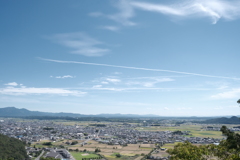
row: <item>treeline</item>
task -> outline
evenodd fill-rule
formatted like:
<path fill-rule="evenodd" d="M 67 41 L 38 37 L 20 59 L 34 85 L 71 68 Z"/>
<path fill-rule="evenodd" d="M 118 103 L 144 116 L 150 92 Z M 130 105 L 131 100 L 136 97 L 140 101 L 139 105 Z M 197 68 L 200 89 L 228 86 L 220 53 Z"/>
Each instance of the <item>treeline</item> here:
<path fill-rule="evenodd" d="M 223 118 L 210 119 L 205 121 L 192 121 L 195 123 L 210 124 L 240 124 L 240 119 L 238 117 L 234 116 L 230 118 L 221 117 Z"/>
<path fill-rule="evenodd" d="M 206 145 L 202 145 L 198 146 L 194 145 L 189 142 L 186 141 L 185 143 L 178 143 L 175 147 L 174 145 L 174 149 L 168 149 L 167 151 L 171 156 L 171 160 L 201 160 L 216 159 L 216 157 L 221 160 L 240 160 L 240 134 L 231 131 L 225 126 L 224 125 L 221 129 L 222 133 L 227 137 L 226 140 L 222 140 L 219 145 L 212 144 Z"/>
<path fill-rule="evenodd" d="M 143 121 L 144 120 L 133 118 L 114 118 L 98 117 L 76 117 L 78 118 L 72 117 L 63 117 L 47 116 L 29 116 L 25 117 L 21 117 L 21 118 L 28 119 L 47 120 L 61 120 L 78 121 L 94 121 L 99 122 L 103 121 L 112 122 L 121 122 L 126 123 L 124 122 L 133 123 L 139 123 Z"/>
<path fill-rule="evenodd" d="M 28 157 L 27 153 L 25 149 L 25 143 L 15 138 L 13 138 L 0 134 L 0 160 L 23 160 L 28 159 Z"/>

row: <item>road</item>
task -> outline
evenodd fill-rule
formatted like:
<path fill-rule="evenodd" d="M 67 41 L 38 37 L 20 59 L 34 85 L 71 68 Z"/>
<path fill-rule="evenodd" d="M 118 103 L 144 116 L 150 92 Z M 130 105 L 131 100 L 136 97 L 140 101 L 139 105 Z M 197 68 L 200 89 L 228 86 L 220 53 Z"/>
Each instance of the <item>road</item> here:
<path fill-rule="evenodd" d="M 91 140 L 94 138 L 90 138 L 86 140 L 83 142 L 82 141 L 82 146 L 86 145 L 84 144 Z M 98 132 L 95 137 L 98 137 L 99 133 L 100 135 L 100 130 L 99 128 Z"/>
<path fill-rule="evenodd" d="M 34 160 L 40 160 L 40 157 L 44 154 L 44 150 L 42 150 L 41 154 Z"/>

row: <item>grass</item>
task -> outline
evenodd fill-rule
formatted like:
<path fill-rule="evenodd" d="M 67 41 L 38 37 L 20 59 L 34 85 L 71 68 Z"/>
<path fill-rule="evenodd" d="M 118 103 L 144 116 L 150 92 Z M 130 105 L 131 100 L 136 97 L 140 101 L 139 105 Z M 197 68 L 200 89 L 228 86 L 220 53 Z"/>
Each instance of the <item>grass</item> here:
<path fill-rule="evenodd" d="M 173 143 L 168 143 L 163 145 L 162 148 L 171 149 L 172 148 L 173 149 L 175 145 L 176 145 L 180 142 L 177 142 Z"/>
<path fill-rule="evenodd" d="M 220 139 L 224 137 L 223 135 L 222 137 L 222 132 L 220 131 L 208 131 L 201 129 L 204 126 L 202 125 L 180 125 L 182 126 L 166 127 L 162 126 L 150 127 L 141 127 L 137 128 L 138 130 L 143 131 L 178 131 L 176 130 L 185 131 L 190 131 L 189 135 L 186 137 L 199 137 L 208 138 L 206 137 L 215 138 L 220 138 Z"/>
<path fill-rule="evenodd" d="M 82 160 L 82 158 L 94 158 L 92 159 L 97 158 L 100 157 L 96 154 L 89 153 L 85 152 L 70 152 L 73 157 L 77 160 Z M 88 154 L 89 155 L 84 155 L 84 154 Z"/>
<path fill-rule="evenodd" d="M 152 150 L 152 148 L 144 147 L 140 147 L 140 149 L 151 150 Z"/>

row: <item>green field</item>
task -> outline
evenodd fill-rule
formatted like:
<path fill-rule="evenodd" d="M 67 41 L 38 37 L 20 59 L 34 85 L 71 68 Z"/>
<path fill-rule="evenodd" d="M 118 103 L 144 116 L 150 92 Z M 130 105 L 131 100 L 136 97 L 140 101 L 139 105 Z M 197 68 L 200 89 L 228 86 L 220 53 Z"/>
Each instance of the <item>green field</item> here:
<path fill-rule="evenodd" d="M 155 126 L 149 127 L 141 127 L 137 128 L 137 130 L 142 131 L 178 131 L 176 130 L 185 131 L 190 131 L 188 137 L 200 137 L 207 138 L 207 137 L 214 138 L 220 138 L 220 139 L 224 137 L 223 135 L 222 137 L 222 132 L 220 131 L 207 131 L 203 129 L 203 125 L 180 125 L 182 126 L 166 127 L 162 126 L 158 126 L 154 127 Z"/>
<path fill-rule="evenodd" d="M 92 159 L 97 158 L 100 157 L 96 154 L 89 153 L 85 152 L 70 152 L 73 157 L 77 160 L 82 160 L 84 158 L 94 158 Z"/>

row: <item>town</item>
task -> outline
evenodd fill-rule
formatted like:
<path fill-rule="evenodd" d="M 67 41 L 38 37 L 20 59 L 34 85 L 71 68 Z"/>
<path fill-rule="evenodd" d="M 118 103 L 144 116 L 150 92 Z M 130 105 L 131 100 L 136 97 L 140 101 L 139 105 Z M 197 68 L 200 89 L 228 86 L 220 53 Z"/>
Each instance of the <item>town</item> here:
<path fill-rule="evenodd" d="M 167 149 L 163 147 L 165 143 L 166 144 L 173 144 L 179 142 L 183 142 L 187 141 L 193 144 L 218 144 L 223 139 L 219 138 L 201 137 L 191 136 L 191 131 L 178 131 L 180 130 L 172 131 L 155 131 L 141 130 L 150 126 L 144 120 L 142 124 L 136 123 L 137 124 L 114 122 L 109 122 L 103 123 L 99 122 L 77 123 L 75 124 L 71 122 L 71 125 L 65 123 L 57 122 L 50 120 L 28 120 L 20 119 L 6 118 L 0 121 L 0 133 L 8 136 L 13 137 L 25 142 L 28 144 L 27 150 L 29 155 L 33 153 L 39 153 L 38 156 L 42 151 L 46 151 L 45 157 L 49 157 L 65 159 L 74 160 L 73 156 L 67 150 L 74 150 L 70 147 L 75 147 L 78 151 L 78 147 L 83 147 L 91 141 L 95 141 L 99 144 L 103 144 L 115 146 L 126 146 L 134 144 L 137 145 L 151 144 L 158 147 L 160 152 Z M 47 145 L 41 148 L 36 149 L 35 145 L 42 144 L 41 142 L 47 141 L 50 143 L 59 142 L 63 142 L 57 146 L 51 147 Z M 205 127 L 206 130 L 214 129 L 210 127 Z M 167 159 L 167 157 L 163 157 L 161 158 Z M 158 150 L 153 151 L 158 153 Z"/>

